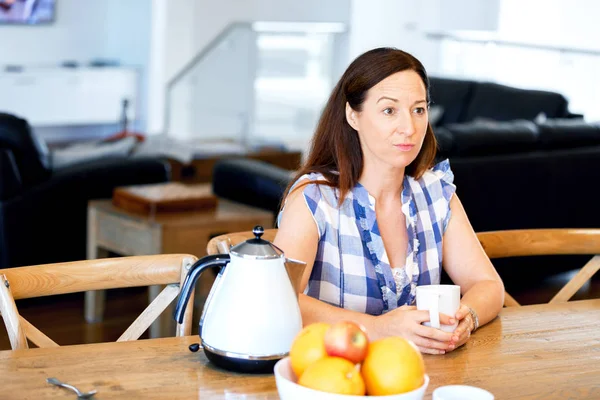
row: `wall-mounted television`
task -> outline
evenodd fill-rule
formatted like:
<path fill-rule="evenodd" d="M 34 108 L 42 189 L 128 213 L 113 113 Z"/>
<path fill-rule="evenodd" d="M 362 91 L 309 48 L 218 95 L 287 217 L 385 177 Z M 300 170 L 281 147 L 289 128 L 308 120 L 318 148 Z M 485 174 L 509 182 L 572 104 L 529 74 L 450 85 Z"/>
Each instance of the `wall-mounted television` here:
<path fill-rule="evenodd" d="M 0 0 L 0 24 L 23 24 L 27 25 L 44 24 L 50 23 L 54 21 L 55 14 L 56 0 Z"/>

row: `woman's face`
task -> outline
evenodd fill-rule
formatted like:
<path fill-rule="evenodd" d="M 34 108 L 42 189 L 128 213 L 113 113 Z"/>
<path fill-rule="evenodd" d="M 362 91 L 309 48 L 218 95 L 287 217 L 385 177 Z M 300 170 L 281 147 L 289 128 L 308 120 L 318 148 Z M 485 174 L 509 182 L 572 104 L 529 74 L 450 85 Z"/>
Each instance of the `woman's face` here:
<path fill-rule="evenodd" d="M 396 168 L 404 168 L 417 158 L 426 133 L 428 122 L 427 102 L 425 85 L 419 75 L 411 70 L 397 72 L 383 80 L 369 90 L 360 112 L 353 110 L 347 103 L 346 108 L 346 115 L 348 122 L 358 133 L 366 164 L 378 161 Z"/>

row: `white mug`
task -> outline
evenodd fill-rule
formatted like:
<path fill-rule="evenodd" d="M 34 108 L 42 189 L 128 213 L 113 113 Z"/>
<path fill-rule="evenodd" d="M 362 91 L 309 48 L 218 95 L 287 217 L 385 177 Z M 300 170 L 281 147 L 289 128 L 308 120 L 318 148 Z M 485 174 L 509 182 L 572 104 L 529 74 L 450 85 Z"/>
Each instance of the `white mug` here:
<path fill-rule="evenodd" d="M 458 322 L 452 325 L 446 325 L 440 324 L 439 315 L 441 313 L 449 316 L 454 317 L 460 306 L 460 286 L 456 285 L 425 285 L 416 287 L 416 305 L 418 310 L 428 310 L 430 314 L 430 321 L 422 324 L 433 327 L 448 332 L 452 332 L 456 329 Z"/>
<path fill-rule="evenodd" d="M 444 386 L 435 389 L 432 396 L 433 400 L 494 400 L 494 396 L 489 391 L 476 387 L 464 385 L 450 385 Z"/>

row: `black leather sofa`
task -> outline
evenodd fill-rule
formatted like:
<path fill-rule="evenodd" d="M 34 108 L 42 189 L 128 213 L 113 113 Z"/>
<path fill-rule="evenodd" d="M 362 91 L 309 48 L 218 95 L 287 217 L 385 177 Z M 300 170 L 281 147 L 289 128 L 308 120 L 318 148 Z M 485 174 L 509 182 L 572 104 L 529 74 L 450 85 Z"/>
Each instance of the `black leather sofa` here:
<path fill-rule="evenodd" d="M 434 122 L 433 126 L 443 126 L 449 124 L 471 122 L 480 119 L 485 119 L 497 121 L 509 121 L 517 119 L 534 120 L 541 116 L 550 119 L 581 118 L 581 115 L 571 113 L 568 108 L 568 101 L 564 96 L 558 93 L 547 91 L 516 88 L 491 82 L 486 82 L 435 77 L 430 77 L 430 91 L 431 107 L 440 109 L 441 116 Z"/>
<path fill-rule="evenodd" d="M 440 139 L 440 149 L 437 160 L 449 159 L 454 174 L 458 192 L 476 231 L 525 228 L 573 227 L 600 227 L 600 209 L 596 205 L 600 196 L 600 135 L 600 126 L 591 124 L 550 121 L 540 124 L 529 121 L 516 121 L 505 123 L 451 125 L 437 128 L 436 133 Z M 224 159 L 216 164 L 213 173 L 213 190 L 219 196 L 246 203 L 276 213 L 279 209 L 282 193 L 292 177 L 292 172 L 263 162 L 245 159 Z"/>
<path fill-rule="evenodd" d="M 509 165 L 527 165 L 531 162 L 533 175 L 535 162 L 553 166 L 557 171 L 547 171 L 548 175 L 540 184 L 552 184 L 560 169 L 556 163 L 567 163 L 578 157 L 570 155 L 591 150 L 593 159 L 595 146 L 600 146 L 600 138 L 597 125 L 587 124 L 577 115 L 568 111 L 568 102 L 562 94 L 544 91 L 520 89 L 494 83 L 431 77 L 431 105 L 442 109 L 437 111 L 439 116 L 433 125 L 439 144 L 438 159 L 450 159 L 459 183 L 470 176 L 470 182 L 482 179 L 471 167 L 498 163 L 507 158 Z M 276 212 L 284 189 L 292 175 L 289 171 L 263 163 L 244 160 L 224 160 L 216 164 L 213 174 L 213 188 L 218 195 Z M 477 229 L 501 229 L 507 227 L 487 222 L 483 217 L 480 222 L 476 219 Z M 495 170 L 491 177 L 510 177 L 509 171 Z M 525 173 L 514 178 L 527 180 L 529 175 Z"/>
<path fill-rule="evenodd" d="M 0 113 L 0 268 L 58 262 L 81 260 L 86 258 L 87 216 L 87 204 L 90 199 L 111 198 L 114 187 L 126 185 L 164 182 L 170 179 L 169 163 L 160 159 L 138 159 L 126 157 L 110 158 L 89 162 L 83 162 L 55 171 L 50 168 L 48 150 L 44 142 L 37 137 L 25 120 L 12 115 Z"/>
<path fill-rule="evenodd" d="M 586 123 L 569 112 L 566 102 L 561 95 L 545 92 L 523 93 L 517 89 L 510 108 L 504 103 L 510 103 L 509 99 L 495 96 L 477 100 L 484 118 L 475 117 L 474 105 L 463 104 L 460 111 L 449 96 L 443 101 L 450 106 L 451 113 L 446 114 L 446 120 L 434 128 L 440 147 L 437 159 L 449 159 L 454 173 L 457 192 L 476 231 L 535 228 L 600 228 L 600 186 L 600 125 Z M 291 177 L 291 172 L 253 160 L 223 160 L 214 167 L 213 188 L 217 195 L 263 208 L 277 213 L 283 192 Z M 524 273 L 532 278 L 537 274 L 546 275 L 583 265 L 582 258 L 557 259 L 539 258 L 542 269 L 530 269 Z M 514 280 L 523 275 L 522 260 L 499 260 L 494 262 L 504 279 Z M 441 85 L 437 85 L 432 94 L 434 103 L 443 96 L 439 91 Z M 552 118 L 542 122 L 533 122 L 541 111 Z M 524 102 L 524 115 L 517 115 L 520 100 Z M 541 100 L 538 109 L 530 109 L 533 99 Z M 520 118 L 505 121 L 491 120 L 502 116 Z M 497 110 L 503 106 L 513 110 Z"/>

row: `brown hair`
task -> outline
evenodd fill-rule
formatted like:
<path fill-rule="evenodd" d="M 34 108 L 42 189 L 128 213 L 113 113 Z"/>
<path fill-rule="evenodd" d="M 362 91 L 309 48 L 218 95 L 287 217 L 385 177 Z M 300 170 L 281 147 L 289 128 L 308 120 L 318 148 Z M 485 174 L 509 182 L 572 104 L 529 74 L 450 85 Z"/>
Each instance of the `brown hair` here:
<path fill-rule="evenodd" d="M 357 183 L 363 170 L 363 156 L 357 132 L 347 123 L 345 111 L 346 101 L 355 111 L 360 111 L 368 90 L 392 74 L 407 70 L 415 71 L 422 79 L 426 89 L 427 100 L 429 104 L 429 80 L 424 67 L 419 60 L 408 53 L 394 48 L 377 48 L 364 53 L 351 63 L 333 90 L 323 111 L 312 140 L 309 156 L 290 183 L 285 192 L 284 199 L 289 193 L 292 185 L 304 174 L 315 172 L 323 175 L 327 181 L 303 182 L 298 188 L 310 183 L 323 184 L 338 188 L 340 193 L 339 206 L 347 194 Z M 428 125 L 422 147 L 416 159 L 406 167 L 405 174 L 419 179 L 427 169 L 432 167 L 436 153 L 437 143 L 432 128 Z"/>

